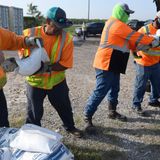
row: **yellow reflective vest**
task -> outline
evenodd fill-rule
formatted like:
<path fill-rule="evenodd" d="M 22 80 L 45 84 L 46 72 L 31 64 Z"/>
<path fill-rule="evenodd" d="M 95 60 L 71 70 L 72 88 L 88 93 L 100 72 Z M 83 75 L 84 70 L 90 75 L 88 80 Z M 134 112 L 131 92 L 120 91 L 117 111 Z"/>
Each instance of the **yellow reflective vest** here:
<path fill-rule="evenodd" d="M 31 76 L 26 77 L 27 82 L 32 86 L 34 87 L 46 89 L 51 89 L 56 85 L 63 81 L 65 78 L 65 71 L 52 71 L 52 72 L 40 74 L 36 74 Z M 49 55 L 51 64 L 58 62 L 60 59 L 62 54 L 62 50 L 66 39 L 66 37 L 68 41 L 70 41 L 72 40 L 72 36 L 64 31 L 63 30 L 62 35 L 60 35 L 56 36 L 56 40 L 52 46 L 52 53 L 49 54 L 51 54 L 50 57 Z M 41 26 L 33 28 L 24 30 L 24 35 L 37 36 L 41 36 L 41 30 L 43 29 L 42 26 Z M 31 51 L 29 49 L 25 49 L 24 51 L 23 49 L 23 54 L 25 57 L 29 56 Z"/>

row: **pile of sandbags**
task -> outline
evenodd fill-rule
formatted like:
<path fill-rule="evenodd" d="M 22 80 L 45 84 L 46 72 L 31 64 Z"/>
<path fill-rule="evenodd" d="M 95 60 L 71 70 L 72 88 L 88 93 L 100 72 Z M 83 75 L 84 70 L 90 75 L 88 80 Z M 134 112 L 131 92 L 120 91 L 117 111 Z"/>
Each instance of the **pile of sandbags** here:
<path fill-rule="evenodd" d="M 57 133 L 41 127 L 31 124 L 25 124 L 25 125 L 20 128 L 21 129 L 9 128 L 1 128 L 0 131 L 0 160 L 73 160 L 74 156 L 73 155 L 61 141 L 62 137 L 61 135 Z"/>

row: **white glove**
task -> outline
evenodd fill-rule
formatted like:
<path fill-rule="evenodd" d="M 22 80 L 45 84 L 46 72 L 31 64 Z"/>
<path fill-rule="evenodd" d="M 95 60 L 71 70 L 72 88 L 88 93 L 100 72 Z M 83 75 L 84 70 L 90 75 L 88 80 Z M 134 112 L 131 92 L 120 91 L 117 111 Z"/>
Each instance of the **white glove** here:
<path fill-rule="evenodd" d="M 26 37 L 25 39 L 25 43 L 27 47 L 33 47 L 37 46 L 38 48 L 37 41 L 38 39 L 42 47 L 44 46 L 43 43 L 43 41 L 41 37 Z"/>
<path fill-rule="evenodd" d="M 153 40 L 151 44 L 153 46 L 150 48 L 156 47 L 160 45 L 160 36 L 154 35 L 153 36 L 155 40 Z"/>
<path fill-rule="evenodd" d="M 12 57 L 7 59 L 1 64 L 1 65 L 5 72 L 13 72 L 18 66 L 15 60 L 16 59 Z"/>

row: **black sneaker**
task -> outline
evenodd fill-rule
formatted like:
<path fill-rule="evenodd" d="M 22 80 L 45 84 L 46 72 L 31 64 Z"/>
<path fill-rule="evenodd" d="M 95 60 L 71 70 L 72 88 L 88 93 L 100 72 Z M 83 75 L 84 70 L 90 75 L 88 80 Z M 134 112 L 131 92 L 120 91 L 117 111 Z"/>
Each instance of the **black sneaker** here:
<path fill-rule="evenodd" d="M 83 136 L 82 131 L 76 128 L 72 128 L 74 129 L 67 129 L 66 131 L 71 134 L 75 136 L 77 138 L 82 138 Z"/>
<path fill-rule="evenodd" d="M 146 114 L 142 109 L 141 107 L 134 107 L 132 108 L 134 112 L 141 116 L 146 116 Z"/>
<path fill-rule="evenodd" d="M 158 100 L 154 102 L 149 102 L 148 105 L 155 107 L 160 107 L 160 102 Z"/>
<path fill-rule="evenodd" d="M 115 111 L 110 111 L 108 117 L 110 119 L 115 119 L 125 122 L 127 121 L 127 117 L 122 115 Z"/>

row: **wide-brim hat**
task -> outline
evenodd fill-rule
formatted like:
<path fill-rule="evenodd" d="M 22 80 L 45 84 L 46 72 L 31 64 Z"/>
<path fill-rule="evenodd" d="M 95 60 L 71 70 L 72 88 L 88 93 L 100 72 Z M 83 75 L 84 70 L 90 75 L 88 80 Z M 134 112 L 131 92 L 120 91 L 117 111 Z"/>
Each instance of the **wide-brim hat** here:
<path fill-rule="evenodd" d="M 66 14 L 64 10 L 58 7 L 54 7 L 50 8 L 47 12 L 47 13 L 46 17 L 52 21 L 58 28 L 66 28 L 72 26 L 73 24 L 71 21 L 66 18 Z"/>

